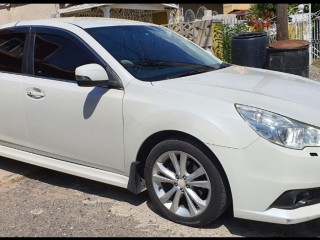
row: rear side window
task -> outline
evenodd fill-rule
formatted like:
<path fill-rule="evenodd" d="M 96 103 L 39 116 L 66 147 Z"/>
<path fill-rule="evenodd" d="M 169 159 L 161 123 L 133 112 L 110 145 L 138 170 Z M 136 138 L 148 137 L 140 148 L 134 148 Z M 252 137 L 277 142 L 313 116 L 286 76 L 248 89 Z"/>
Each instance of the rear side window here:
<path fill-rule="evenodd" d="M 14 33 L 10 34 L 0 34 L 0 71 L 15 73 L 22 73 L 22 65 L 24 46 L 26 35 L 27 34 L 21 33 Z"/>
<path fill-rule="evenodd" d="M 64 37 L 56 35 L 46 34 L 37 34 L 35 39 L 34 58 L 34 74 L 38 76 L 68 80 L 75 80 L 75 69 L 82 65 L 93 63 L 98 63 L 89 53 L 89 51 L 83 46 L 76 42 Z"/>

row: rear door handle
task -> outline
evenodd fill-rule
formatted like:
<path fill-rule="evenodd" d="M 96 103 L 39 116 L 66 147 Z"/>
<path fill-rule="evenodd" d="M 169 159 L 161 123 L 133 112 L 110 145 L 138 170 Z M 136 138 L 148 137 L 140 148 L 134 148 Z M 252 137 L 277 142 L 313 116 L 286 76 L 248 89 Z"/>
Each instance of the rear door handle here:
<path fill-rule="evenodd" d="M 29 88 L 25 91 L 27 91 L 27 96 L 28 96 L 34 99 L 40 99 L 44 97 L 45 97 L 45 92 L 38 88 Z"/>

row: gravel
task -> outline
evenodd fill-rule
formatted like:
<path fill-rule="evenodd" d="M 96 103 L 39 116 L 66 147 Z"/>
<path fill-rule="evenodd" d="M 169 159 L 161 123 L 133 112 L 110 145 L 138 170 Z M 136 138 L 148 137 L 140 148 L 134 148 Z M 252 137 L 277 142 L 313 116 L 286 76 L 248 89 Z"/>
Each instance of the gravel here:
<path fill-rule="evenodd" d="M 0 237 L 236 237 L 240 236 L 249 237 L 320 237 L 320 219 L 294 225 L 280 225 L 233 218 L 231 209 L 213 223 L 203 228 L 193 228 L 174 223 L 164 218 L 156 212 L 146 192 L 135 195 L 124 189 L 38 167 L 34 171 L 15 180 L 11 180 L 0 186 Z M 0 157 L 0 169 L 3 161 Z M 23 164 L 16 161 L 17 165 Z"/>
<path fill-rule="evenodd" d="M 320 81 L 320 68 L 313 65 L 310 65 L 309 72 L 309 78 L 313 80 Z"/>

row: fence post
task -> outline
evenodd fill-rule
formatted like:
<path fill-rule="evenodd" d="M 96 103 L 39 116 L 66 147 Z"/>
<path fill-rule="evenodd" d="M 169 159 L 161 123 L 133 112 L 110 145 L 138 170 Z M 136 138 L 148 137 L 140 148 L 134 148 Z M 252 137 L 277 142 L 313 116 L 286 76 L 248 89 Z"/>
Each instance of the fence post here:
<path fill-rule="evenodd" d="M 308 18 L 308 25 L 309 29 L 308 29 L 309 31 L 308 32 L 311 44 L 309 46 L 309 64 L 311 65 L 313 61 L 312 52 L 312 45 L 313 47 L 312 42 L 313 37 L 312 34 L 312 26 L 311 11 L 311 4 L 308 4 L 309 11 Z"/>

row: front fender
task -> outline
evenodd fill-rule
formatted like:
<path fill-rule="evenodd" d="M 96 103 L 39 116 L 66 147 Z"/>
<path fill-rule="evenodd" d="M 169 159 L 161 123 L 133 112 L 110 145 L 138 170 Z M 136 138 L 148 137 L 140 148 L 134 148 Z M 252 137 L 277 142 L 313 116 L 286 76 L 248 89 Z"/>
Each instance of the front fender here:
<path fill-rule="evenodd" d="M 258 136 L 239 115 L 232 103 L 210 99 L 204 104 L 205 99 L 195 96 L 187 96 L 174 94 L 171 92 L 153 87 L 147 83 L 140 83 L 136 84 L 131 84 L 127 87 L 123 105 L 124 127 L 125 161 L 125 167 L 128 171 L 131 163 L 135 161 L 140 147 L 147 138 L 155 133 L 162 131 L 171 130 L 183 132 L 193 136 L 203 142 L 203 143 L 239 149 L 245 148 L 257 139 Z"/>

